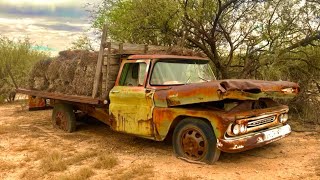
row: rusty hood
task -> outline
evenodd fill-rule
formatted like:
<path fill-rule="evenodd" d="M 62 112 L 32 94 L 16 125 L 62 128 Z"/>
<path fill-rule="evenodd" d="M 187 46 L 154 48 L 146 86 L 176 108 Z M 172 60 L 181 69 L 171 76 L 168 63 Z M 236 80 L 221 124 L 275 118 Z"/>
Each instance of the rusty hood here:
<path fill-rule="evenodd" d="M 292 98 L 299 92 L 299 88 L 298 84 L 292 82 L 284 81 L 267 81 L 259 80 L 237 79 L 231 79 L 227 80 L 217 80 L 208 82 L 188 84 L 184 85 L 175 86 L 171 86 L 167 88 L 161 89 L 157 89 L 154 96 L 155 106 L 160 107 L 165 107 L 182 105 L 214 101 L 219 101 L 225 99 L 250 100 L 257 100 L 260 98 Z"/>

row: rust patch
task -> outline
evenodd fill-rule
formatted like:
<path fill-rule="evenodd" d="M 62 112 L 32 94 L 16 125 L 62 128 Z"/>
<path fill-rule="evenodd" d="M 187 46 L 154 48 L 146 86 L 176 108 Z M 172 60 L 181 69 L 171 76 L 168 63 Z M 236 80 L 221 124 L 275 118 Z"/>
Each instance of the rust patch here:
<path fill-rule="evenodd" d="M 178 117 L 192 117 L 200 119 L 205 119 L 209 121 L 211 123 L 216 136 L 217 137 L 223 137 L 223 135 L 227 129 L 230 122 L 227 121 L 231 120 L 232 122 L 232 119 L 224 118 L 222 118 L 223 113 L 222 115 L 220 112 L 215 112 L 208 109 L 189 108 L 157 108 L 157 106 L 154 110 L 153 115 L 154 119 L 155 127 L 157 130 L 161 139 L 156 139 L 159 140 L 163 140 L 166 136 L 169 131 L 170 127 L 174 120 L 179 119 Z M 181 120 L 184 118 L 180 119 Z"/>
<path fill-rule="evenodd" d="M 152 99 L 154 91 L 150 90 L 145 90 L 145 88 L 140 86 L 136 87 L 126 86 L 116 86 L 111 90 L 119 93 L 111 93 L 109 97 L 110 97 L 110 103 L 109 110 L 112 115 L 112 126 L 114 130 L 147 138 L 154 139 L 154 126 L 152 122 L 152 115 L 153 103 Z"/>
<path fill-rule="evenodd" d="M 231 79 L 229 80 L 223 80 L 217 81 L 226 91 L 239 90 L 248 92 L 253 93 L 257 93 L 265 91 L 269 91 L 273 92 L 277 91 L 281 92 L 282 89 L 287 88 L 291 88 L 295 89 L 295 93 L 299 93 L 299 88 L 298 84 L 292 82 L 284 81 L 273 81 L 253 80 L 249 80 L 235 79 Z"/>
<path fill-rule="evenodd" d="M 218 101 L 226 99 L 249 100 L 257 100 L 261 98 L 292 98 L 299 92 L 299 88 L 298 84 L 290 82 L 284 81 L 271 81 L 249 80 L 218 80 L 220 81 L 215 81 L 182 85 L 180 86 L 172 86 L 166 90 L 161 89 L 161 90 L 155 92 L 154 101 L 155 99 L 155 106 L 160 107 L 166 107 L 198 103 L 205 102 Z M 286 92 L 288 91 L 283 91 L 288 88 L 292 91 Z"/>
<path fill-rule="evenodd" d="M 217 140 L 217 147 L 221 150 L 225 152 L 233 153 L 245 151 L 251 149 L 258 147 L 264 146 L 265 145 L 283 138 L 289 135 L 291 131 L 290 127 L 291 126 L 285 125 L 289 127 L 289 129 L 286 133 L 278 136 L 275 136 L 271 138 L 266 138 L 266 135 L 262 133 L 259 133 L 248 136 L 236 138 L 237 139 L 229 139 L 221 138 Z M 281 127 L 276 129 L 279 129 L 285 127 L 285 126 Z"/>

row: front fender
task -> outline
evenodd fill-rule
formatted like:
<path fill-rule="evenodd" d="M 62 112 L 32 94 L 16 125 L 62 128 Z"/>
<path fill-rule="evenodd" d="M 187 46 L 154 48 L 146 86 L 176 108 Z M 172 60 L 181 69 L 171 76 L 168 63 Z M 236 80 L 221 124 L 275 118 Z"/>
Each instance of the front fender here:
<path fill-rule="evenodd" d="M 172 125 L 178 123 L 175 121 L 180 121 L 184 119 L 179 117 L 191 117 L 208 120 L 212 126 L 213 129 L 216 137 L 220 138 L 224 136 L 224 132 L 227 130 L 229 123 L 230 125 L 230 120 L 221 118 L 220 113 L 219 111 L 216 111 L 204 109 L 182 108 L 180 107 L 169 108 L 164 108 L 156 107 L 153 112 L 156 140 L 160 141 L 164 140 L 168 133 Z"/>

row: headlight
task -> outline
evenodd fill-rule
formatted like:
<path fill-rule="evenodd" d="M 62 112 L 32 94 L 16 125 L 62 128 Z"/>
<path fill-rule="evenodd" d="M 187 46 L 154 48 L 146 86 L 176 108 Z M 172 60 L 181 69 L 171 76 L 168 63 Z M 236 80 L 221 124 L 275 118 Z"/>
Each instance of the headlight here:
<path fill-rule="evenodd" d="M 235 124 L 232 129 L 232 131 L 234 135 L 238 135 L 240 132 L 240 125 L 239 124 Z"/>
<path fill-rule="evenodd" d="M 280 124 L 281 123 L 286 123 L 288 119 L 288 115 L 286 112 L 285 114 L 281 114 L 279 117 Z"/>
<path fill-rule="evenodd" d="M 245 133 L 247 129 L 246 125 L 242 124 L 240 126 L 240 133 L 243 134 Z"/>
<path fill-rule="evenodd" d="M 227 131 L 228 135 L 232 136 L 236 136 L 241 134 L 245 134 L 247 131 L 247 125 L 245 124 L 241 124 L 233 123 L 235 124 L 230 124 Z"/>
<path fill-rule="evenodd" d="M 285 88 L 281 90 L 282 92 L 286 94 L 290 94 L 296 91 L 292 88 Z"/>

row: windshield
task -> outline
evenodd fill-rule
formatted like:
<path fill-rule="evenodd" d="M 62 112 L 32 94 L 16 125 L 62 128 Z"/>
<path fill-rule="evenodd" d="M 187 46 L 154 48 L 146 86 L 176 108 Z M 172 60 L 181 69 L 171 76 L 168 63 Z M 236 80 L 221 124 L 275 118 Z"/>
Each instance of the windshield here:
<path fill-rule="evenodd" d="M 216 79 L 211 68 L 207 61 L 199 60 L 172 60 L 168 61 L 160 61 L 155 64 L 151 78 L 150 85 L 174 85 L 194 83 L 207 82 Z"/>

